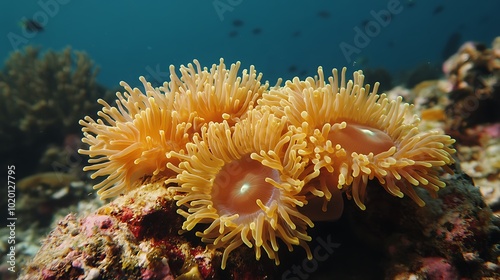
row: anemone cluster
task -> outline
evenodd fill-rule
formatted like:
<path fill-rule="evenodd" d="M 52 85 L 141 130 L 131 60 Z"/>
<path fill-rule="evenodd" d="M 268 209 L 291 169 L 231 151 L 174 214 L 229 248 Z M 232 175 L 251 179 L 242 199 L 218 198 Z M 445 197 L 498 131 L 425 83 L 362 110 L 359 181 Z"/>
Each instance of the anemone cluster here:
<path fill-rule="evenodd" d="M 226 266 L 229 254 L 243 244 L 255 250 L 256 259 L 264 252 L 279 265 L 278 248 L 284 243 L 291 252 L 294 244 L 303 247 L 310 259 L 313 257 L 307 243 L 311 238 L 306 231 L 316 220 L 334 220 L 342 214 L 344 196 L 353 199 L 360 209 L 365 209 L 367 186 L 379 185 L 396 197 L 410 196 L 420 207 L 426 205 L 414 189 L 419 186 L 433 195 L 446 184 L 439 178 L 442 172 L 452 172 L 448 166 L 453 164 L 453 138 L 436 131 L 419 131 L 417 117 L 410 114 L 411 106 L 400 99 L 389 100 L 385 94 L 377 94 L 378 82 L 371 92 L 361 71 L 354 72 L 353 80 L 346 81 L 345 68 L 339 74 L 335 68 L 326 80 L 322 68 L 318 68 L 318 75 L 304 80 L 294 79 L 273 87 L 261 82 L 262 75 L 257 73 L 253 66 L 239 74 L 240 62 L 227 69 L 222 58 L 219 65 L 213 65 L 210 69 L 201 67 L 198 61 L 180 68 L 180 78 L 172 65 L 170 69 L 170 80 L 157 89 L 141 77 L 145 93 L 122 82 L 126 92 L 117 94 L 116 105 L 112 106 L 102 100 L 97 101 L 105 107 L 98 113 L 99 119 L 86 118 L 80 121 L 88 149 L 78 151 L 91 157 L 85 170 L 94 171 L 92 177 L 106 177 L 94 187 L 103 199 L 119 195 L 138 185 L 139 179 L 150 176 L 152 180 L 165 180 L 165 186 L 176 192 L 177 212 L 185 218 L 181 232 L 202 229 L 195 234 L 211 247 L 223 249 L 222 268 Z"/>

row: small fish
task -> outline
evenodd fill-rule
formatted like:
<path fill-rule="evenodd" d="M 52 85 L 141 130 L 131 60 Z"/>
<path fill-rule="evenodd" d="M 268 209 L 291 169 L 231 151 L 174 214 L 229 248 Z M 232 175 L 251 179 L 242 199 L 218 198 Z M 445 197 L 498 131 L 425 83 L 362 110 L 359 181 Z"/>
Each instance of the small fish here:
<path fill-rule="evenodd" d="M 416 4 L 414 0 L 408 0 L 407 2 L 407 6 L 411 8 L 412 7 L 416 5 L 414 4 Z"/>
<path fill-rule="evenodd" d="M 257 27 L 258 28 L 254 28 L 252 31 L 253 34 L 256 35 L 260 34 L 262 31 L 262 29 Z"/>
<path fill-rule="evenodd" d="M 364 56 L 358 56 L 353 62 L 353 66 L 362 67 L 366 67 L 364 66 L 368 65 L 369 61 L 368 57 Z"/>
<path fill-rule="evenodd" d="M 295 31 L 292 33 L 292 37 L 299 37 L 301 35 L 301 31 Z"/>
<path fill-rule="evenodd" d="M 290 67 L 289 65 L 288 71 L 289 73 L 293 73 L 297 71 L 297 66 L 295 65 L 291 65 Z"/>
<path fill-rule="evenodd" d="M 232 26 L 239 27 L 243 26 L 244 22 L 243 21 L 239 19 L 234 19 L 236 20 L 233 20 L 232 24 L 234 25 Z"/>
<path fill-rule="evenodd" d="M 31 33 L 42 32 L 44 29 L 42 25 L 38 22 L 34 20 L 30 19 L 25 19 L 25 20 L 21 22 L 21 26 L 26 30 Z"/>
<path fill-rule="evenodd" d="M 318 12 L 318 16 L 325 19 L 330 18 L 330 13 L 327 11 L 323 10 Z"/>
<path fill-rule="evenodd" d="M 432 14 L 432 15 L 436 15 L 440 13 L 444 10 L 444 6 L 440 5 L 438 5 L 434 10 Z"/>
<path fill-rule="evenodd" d="M 228 36 L 231 38 L 233 38 L 237 36 L 238 35 L 238 31 L 234 30 L 231 30 L 233 31 L 229 32 Z"/>

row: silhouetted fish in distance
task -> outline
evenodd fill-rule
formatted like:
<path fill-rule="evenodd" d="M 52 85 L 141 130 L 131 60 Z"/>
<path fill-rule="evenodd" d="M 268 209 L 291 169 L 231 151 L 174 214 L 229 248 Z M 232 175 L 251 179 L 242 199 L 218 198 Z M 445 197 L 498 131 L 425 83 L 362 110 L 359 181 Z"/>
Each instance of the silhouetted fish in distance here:
<path fill-rule="evenodd" d="M 323 10 L 318 12 L 318 16 L 325 19 L 330 17 L 330 13 L 327 11 Z"/>
<path fill-rule="evenodd" d="M 262 31 L 262 29 L 257 27 L 258 28 L 254 28 L 252 31 L 253 34 L 256 35 L 260 34 Z"/>
<path fill-rule="evenodd" d="M 38 22 L 34 20 L 30 19 L 25 19 L 20 23 L 22 27 L 22 28 L 31 33 L 42 32 L 44 29 L 42 25 Z"/>
<path fill-rule="evenodd" d="M 436 15 L 440 13 L 444 10 L 444 6 L 440 5 L 438 5 L 434 10 L 432 14 L 432 15 Z"/>
<path fill-rule="evenodd" d="M 234 25 L 232 26 L 239 27 L 243 26 L 244 22 L 243 21 L 239 19 L 234 19 L 236 20 L 233 20 L 232 24 Z"/>
<path fill-rule="evenodd" d="M 237 36 L 238 35 L 238 31 L 234 30 L 233 30 L 229 32 L 228 36 L 231 38 L 233 38 Z"/>

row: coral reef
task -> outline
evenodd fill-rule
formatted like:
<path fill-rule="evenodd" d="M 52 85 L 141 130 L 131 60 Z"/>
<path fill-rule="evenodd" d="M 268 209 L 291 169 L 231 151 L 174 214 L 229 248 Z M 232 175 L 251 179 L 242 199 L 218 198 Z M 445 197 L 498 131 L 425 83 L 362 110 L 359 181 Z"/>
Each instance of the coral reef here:
<path fill-rule="evenodd" d="M 17 190 L 20 195 L 17 200 L 17 204 L 19 208 L 17 212 L 23 217 L 23 222 L 27 224 L 37 224 L 38 227 L 46 227 L 50 225 L 54 218 L 54 214 L 60 209 L 64 209 L 72 205 L 76 205 L 79 202 L 86 199 L 92 199 L 89 196 L 91 189 L 78 178 L 74 175 L 61 172 L 48 172 L 44 173 L 39 173 L 26 177 L 18 182 L 17 186 Z"/>
<path fill-rule="evenodd" d="M 448 83 L 447 98 L 445 112 L 447 117 L 444 121 L 446 131 L 457 139 L 457 148 L 462 170 L 472 178 L 485 198 L 486 202 L 496 214 L 500 209 L 500 163 L 498 155 L 500 150 L 500 114 L 498 110 L 500 103 L 500 36 L 493 41 L 491 48 L 481 43 L 468 42 L 462 45 L 456 54 L 452 55 L 443 65 L 443 70 L 447 77 L 446 83 Z"/>
<path fill-rule="evenodd" d="M 498 277 L 500 273 L 498 267 L 489 268 L 489 262 L 497 265 L 500 252 L 497 247 L 500 241 L 499 220 L 492 215 L 491 211 L 484 202 L 478 188 L 474 186 L 471 179 L 460 170 L 456 170 L 456 174 L 446 179 L 447 187 L 440 192 L 438 199 L 429 202 L 428 207 L 418 208 L 404 202 L 394 201 L 385 201 L 377 193 L 373 192 L 370 200 L 373 204 L 366 213 L 351 212 L 349 219 L 360 239 L 370 242 L 384 252 L 390 264 L 386 270 L 387 279 L 408 279 L 409 275 L 414 275 L 415 279 L 459 279 L 463 277 L 467 279 L 484 279 L 481 277 Z M 390 214 L 397 211 L 398 215 Z M 371 228 L 367 233 L 366 228 Z"/>
<path fill-rule="evenodd" d="M 81 217 L 70 214 L 61 220 L 47 238 L 37 256 L 27 265 L 19 279 L 185 279 L 216 279 L 216 268 L 220 266 L 220 258 L 214 259 L 216 252 L 198 244 L 192 244 L 183 236 L 178 235 L 177 230 L 182 225 L 182 217 L 176 213 L 175 202 L 173 198 L 174 193 L 166 188 L 162 183 L 145 184 L 99 209 L 94 213 Z"/>
<path fill-rule="evenodd" d="M 428 80 L 430 81 L 425 81 L 418 84 L 413 88 L 411 89 L 412 93 L 412 98 L 411 102 L 415 105 L 415 111 L 420 113 L 420 117 L 424 120 L 429 121 L 444 121 L 446 117 L 445 111 L 444 104 L 447 104 L 448 100 L 449 83 L 445 81 L 439 80 Z"/>
<path fill-rule="evenodd" d="M 95 211 L 103 202 L 97 199 L 95 195 L 90 195 L 92 191 L 92 186 L 77 179 L 71 175 L 63 173 L 54 172 L 52 173 L 41 173 L 26 177 L 18 182 L 16 202 L 16 214 L 18 218 L 18 222 L 15 230 L 16 234 L 15 253 L 17 271 L 36 255 L 40 248 L 41 244 L 41 240 L 54 226 L 58 220 L 73 212 L 82 215 L 86 215 Z M 15 244 L 9 244 L 7 238 L 0 240 L 0 250 L 1 260 L 3 264 L 7 264 L 7 256 L 10 246 Z M 16 279 L 14 274 L 5 267 L 0 266 L 0 278 L 5 280 Z M 0 236 L 9 236 L 9 228 L 4 227 L 0 229 Z"/>
<path fill-rule="evenodd" d="M 490 133 L 483 132 L 487 128 L 480 126 L 473 132 L 475 136 L 482 139 L 477 143 L 472 145 L 466 144 L 457 145 L 458 155 L 460 159 L 461 166 L 465 173 L 469 175 L 473 179 L 475 184 L 483 194 L 485 202 L 491 207 L 494 212 L 498 215 L 500 210 L 500 137 L 497 135 L 493 138 Z M 495 127 L 500 126 L 497 123 Z"/>
<path fill-rule="evenodd" d="M 450 104 L 446 107 L 447 121 L 447 129 L 450 133 L 459 132 L 457 137 L 467 128 L 480 124 L 500 122 L 500 87 L 500 37 L 497 37 L 494 41 L 491 48 L 487 48 L 484 44 L 469 42 L 465 43 L 460 49 L 443 64 L 443 70 L 452 86 L 452 90 L 449 93 Z"/>

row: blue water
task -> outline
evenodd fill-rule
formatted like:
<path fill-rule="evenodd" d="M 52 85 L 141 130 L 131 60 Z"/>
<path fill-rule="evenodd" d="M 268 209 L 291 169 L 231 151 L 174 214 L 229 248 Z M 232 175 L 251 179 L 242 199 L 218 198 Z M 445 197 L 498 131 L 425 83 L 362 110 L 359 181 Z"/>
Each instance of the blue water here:
<path fill-rule="evenodd" d="M 116 86 L 122 80 L 135 84 L 139 75 L 167 79 L 166 72 L 170 64 L 186 64 L 197 58 L 205 67 L 217 62 L 221 56 L 229 63 L 240 60 L 245 68 L 252 64 L 273 84 L 279 76 L 288 79 L 296 75 L 314 75 L 318 64 L 327 69 L 346 66 L 351 70 L 369 67 L 384 67 L 396 75 L 400 71 L 412 68 L 422 63 L 441 63 L 443 48 L 451 34 L 459 33 L 462 41 L 480 41 L 489 45 L 495 36 L 500 35 L 495 17 L 500 8 L 500 1 L 494 0 L 466 1 L 369 0 L 305 1 L 223 0 L 219 1 L 165 0 L 134 1 L 60 0 L 31 1 L 19 0 L 0 3 L 0 59 L 5 60 L 11 51 L 31 45 L 60 50 L 69 45 L 74 49 L 86 51 L 101 69 L 97 81 L 109 87 Z M 33 18 L 44 25 L 45 31 L 32 35 L 24 33 L 18 23 L 24 18 Z M 357 38 L 356 28 L 369 33 L 364 41 Z M 373 14 L 383 15 L 387 10 L 392 14 L 378 23 Z M 341 44 L 355 48 L 355 52 L 346 55 L 341 48 Z"/>

